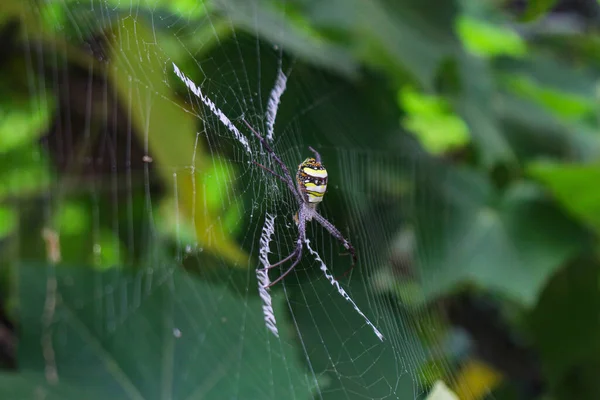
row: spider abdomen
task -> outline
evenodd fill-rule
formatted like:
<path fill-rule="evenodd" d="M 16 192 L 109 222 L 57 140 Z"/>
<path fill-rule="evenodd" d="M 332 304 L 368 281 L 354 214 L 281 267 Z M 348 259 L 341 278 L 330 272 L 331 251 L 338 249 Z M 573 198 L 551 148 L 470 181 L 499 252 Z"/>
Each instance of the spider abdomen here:
<path fill-rule="evenodd" d="M 313 158 L 308 158 L 299 165 L 296 177 L 299 189 L 304 198 L 307 202 L 315 205 L 321 202 L 327 189 L 328 175 L 326 169 L 320 162 Z"/>

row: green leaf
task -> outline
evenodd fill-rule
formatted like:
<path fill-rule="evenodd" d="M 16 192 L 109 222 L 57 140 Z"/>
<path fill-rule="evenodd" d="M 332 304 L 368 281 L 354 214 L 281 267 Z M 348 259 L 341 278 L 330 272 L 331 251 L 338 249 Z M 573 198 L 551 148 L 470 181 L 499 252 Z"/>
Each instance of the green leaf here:
<path fill-rule="evenodd" d="M 418 207 L 418 221 L 417 228 L 419 255 L 418 262 L 422 272 L 423 286 L 428 298 L 436 297 L 465 284 L 473 283 L 489 290 L 499 291 L 527 307 L 532 306 L 549 277 L 584 246 L 586 236 L 585 231 L 567 217 L 534 186 L 526 184 L 515 184 L 503 194 L 497 194 L 485 178 L 473 172 L 449 169 L 447 173 L 440 173 L 426 185 L 420 188 L 428 200 Z"/>
<path fill-rule="evenodd" d="M 13 232 L 17 225 L 18 221 L 18 215 L 12 207 L 0 206 L 0 240 L 9 235 Z"/>
<path fill-rule="evenodd" d="M 44 155 L 40 153 L 39 149 L 33 149 L 28 146 L 4 154 L 0 154 L 0 200 L 38 194 L 49 187 L 51 178 L 51 173 L 48 167 L 48 161 Z"/>
<path fill-rule="evenodd" d="M 408 87 L 398 91 L 398 101 L 399 105 L 408 115 L 403 119 L 403 123 L 407 129 L 415 134 L 423 146 L 430 152 L 434 154 L 440 154 L 463 146 L 468 143 L 469 137 L 468 127 L 463 120 L 452 112 L 449 106 L 442 98 L 435 96 L 426 96 Z"/>
<path fill-rule="evenodd" d="M 114 35 L 110 37 L 117 43 L 131 43 L 129 47 L 125 48 L 119 45 L 109 46 L 112 52 L 109 77 L 123 107 L 131 111 L 132 126 L 141 143 L 148 142 L 150 155 L 155 163 L 156 169 L 165 187 L 177 187 L 178 210 L 181 214 L 178 218 L 188 218 L 193 222 L 197 240 L 202 247 L 239 267 L 247 268 L 249 257 L 236 242 L 230 232 L 220 228 L 220 212 L 204 208 L 205 195 L 209 194 L 207 186 L 196 184 L 199 172 L 207 170 L 210 159 L 201 141 L 196 141 L 198 119 L 178 104 L 178 100 L 169 86 L 164 83 L 166 65 L 170 70 L 173 64 L 159 52 L 149 51 L 143 47 L 145 43 L 153 43 L 156 39 L 152 30 L 143 22 L 125 16 L 115 25 Z M 139 62 L 139 54 L 147 54 L 144 62 Z"/>
<path fill-rule="evenodd" d="M 564 119 L 579 119 L 592 114 L 595 110 L 597 106 L 593 99 L 583 97 L 575 93 L 571 93 L 547 86 L 541 86 L 533 80 L 525 76 L 513 75 L 505 79 L 506 84 L 515 94 L 539 104 L 546 108 L 555 115 Z"/>
<path fill-rule="evenodd" d="M 431 88 L 440 62 L 454 52 L 458 46 L 452 33 L 452 23 L 456 10 L 455 1 L 433 2 L 412 0 L 388 1 L 337 0 L 308 2 L 304 1 L 285 2 L 285 7 L 277 6 L 270 0 L 220 0 L 218 4 L 219 9 L 232 19 L 237 26 L 270 42 L 282 46 L 306 62 L 333 70 L 351 77 L 357 76 L 361 63 L 380 69 L 385 68 L 394 78 L 403 77 L 407 73 L 425 87 Z"/>
<path fill-rule="evenodd" d="M 80 399 L 84 393 L 86 400 L 107 400 L 101 394 L 97 393 L 82 385 L 78 385 L 62 380 L 59 385 L 49 383 L 43 373 L 39 373 L 23 372 L 19 373 L 9 372 L 0 373 L 0 386 L 2 390 L 3 399 L 14 400 L 35 400 L 41 398 L 61 400 Z"/>
<path fill-rule="evenodd" d="M 262 399 L 310 398 L 311 393 L 303 371 L 297 362 L 295 349 L 284 339 L 292 335 L 283 322 L 285 305 L 275 298 L 274 307 L 282 339 L 278 340 L 265 328 L 259 296 L 251 297 L 235 295 L 224 288 L 202 282 L 182 271 L 157 265 L 139 272 L 116 269 L 100 272 L 87 267 L 74 268 L 61 266 L 54 268 L 24 264 L 19 269 L 20 330 L 18 361 L 20 370 L 43 375 L 56 371 L 59 380 L 53 389 L 59 390 L 65 382 L 78 388 L 86 388 L 76 396 L 62 397 L 57 395 L 49 398 L 64 399 L 78 399 L 92 395 L 98 398 L 171 399 L 223 399 L 240 397 Z M 31 381 L 28 398 L 34 398 L 38 379 Z M 53 360 L 47 359 L 48 351 L 52 352 Z"/>
<path fill-rule="evenodd" d="M 580 220 L 600 233 L 600 192 L 599 188 L 600 178 L 600 165 L 594 164 L 589 165 L 573 164 L 566 164 L 547 161 L 533 163 L 528 166 L 528 174 L 544 183 L 563 207 Z"/>
<path fill-rule="evenodd" d="M 503 93 L 497 96 L 496 110 L 503 126 L 503 131 L 512 148 L 520 159 L 528 162 L 533 159 L 546 158 L 554 158 L 563 159 L 576 154 L 580 160 L 596 160 L 600 155 L 600 135 L 596 135 L 593 128 L 561 121 L 555 114 L 535 103 L 510 94 Z"/>
<path fill-rule="evenodd" d="M 221 0 L 215 3 L 217 9 L 228 16 L 238 28 L 261 37 L 269 42 L 282 47 L 293 53 L 298 57 L 319 66 L 334 70 L 348 76 L 355 76 L 358 68 L 357 62 L 348 50 L 325 37 L 309 23 L 305 14 L 296 10 L 293 3 L 283 9 L 275 5 L 272 1 Z"/>
<path fill-rule="evenodd" d="M 522 21 L 531 21 L 541 17 L 545 16 L 547 12 L 551 10 L 557 2 L 557 0 L 529 0 L 527 3 L 527 7 L 522 17 Z"/>
<path fill-rule="evenodd" d="M 61 29 L 63 29 L 68 19 L 67 15 L 69 11 L 67 7 L 65 7 L 65 2 L 59 3 L 46 2 L 40 4 L 40 15 L 43 27 L 50 32 L 59 33 Z"/>
<path fill-rule="evenodd" d="M 71 201 L 63 204 L 55 218 L 57 219 L 53 226 L 58 226 L 61 235 L 79 235 L 90 230 L 91 224 L 91 211 L 82 204 L 78 202 Z"/>
<path fill-rule="evenodd" d="M 14 98 L 10 101 L 3 101 L 0 105 L 0 153 L 6 153 L 15 149 L 32 143 L 42 135 L 48 127 L 50 122 L 54 108 L 54 98 L 45 94 L 37 95 L 26 101 L 18 101 Z"/>
<path fill-rule="evenodd" d="M 471 53 L 483 57 L 494 57 L 502 55 L 509 55 L 515 57 L 520 57 L 525 55 L 527 51 L 526 45 L 523 39 L 512 29 L 466 16 L 460 16 L 457 21 L 457 30 L 464 45 Z"/>
<path fill-rule="evenodd" d="M 469 55 L 464 53 L 458 60 L 458 71 L 462 87 L 461 93 L 454 98 L 453 105 L 455 109 L 468 125 L 473 141 L 479 152 L 482 164 L 489 168 L 501 163 L 514 162 L 515 156 L 514 152 L 502 130 L 493 107 L 497 92 L 496 84 L 493 78 L 492 71 L 487 61 Z"/>

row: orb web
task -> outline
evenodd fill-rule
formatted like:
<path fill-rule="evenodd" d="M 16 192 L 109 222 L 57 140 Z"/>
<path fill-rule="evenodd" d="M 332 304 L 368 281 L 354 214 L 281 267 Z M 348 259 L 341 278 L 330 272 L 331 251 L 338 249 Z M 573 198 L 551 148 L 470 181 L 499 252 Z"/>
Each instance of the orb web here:
<path fill-rule="evenodd" d="M 401 301 L 411 297 L 410 286 L 394 285 L 398 271 L 392 264 L 400 241 L 406 245 L 406 282 L 416 279 L 414 260 L 424 256 L 413 248 L 412 204 L 428 201 L 427 193 L 413 191 L 415 182 L 427 182 L 427 170 L 408 149 L 380 146 L 375 132 L 372 149 L 357 141 L 359 129 L 389 129 L 361 119 L 360 89 L 318 65 L 294 55 L 294 35 L 279 16 L 287 13 L 285 6 L 270 16 L 256 2 L 200 2 L 183 12 L 176 3 L 111 1 L 32 4 L 32 14 L 51 16 L 55 31 L 67 36 L 66 44 L 81 60 L 33 39 L 28 50 L 32 92 L 41 90 L 60 99 L 52 132 L 43 140 L 42 149 L 51 155 L 58 174 L 45 193 L 40 221 L 59 237 L 62 254 L 46 272 L 48 286 L 40 288 L 39 302 L 44 318 L 38 328 L 45 336 L 38 355 L 23 366 L 42 371 L 45 382 L 82 382 L 128 398 L 296 398 L 347 399 L 422 398 L 427 390 L 424 380 L 434 359 L 438 369 L 448 372 L 435 334 L 421 329 L 430 312 L 416 300 L 410 309 Z M 263 286 L 285 270 L 286 264 L 265 274 L 260 269 L 290 254 L 299 233 L 293 218 L 299 206 L 288 187 L 252 162 L 282 171 L 244 124 L 245 120 L 264 136 L 293 174 L 311 146 L 319 150 L 330 175 L 328 192 L 318 210 L 348 238 L 358 252 L 358 266 L 342 278 L 351 261 L 338 241 L 314 221 L 309 223 L 303 260 L 295 270 L 268 291 Z M 61 222 L 69 212 L 88 221 L 72 234 Z M 86 237 L 73 254 L 64 250 L 75 237 Z M 93 266 L 63 269 L 58 261 Z M 24 272 L 22 282 L 32 277 Z"/>

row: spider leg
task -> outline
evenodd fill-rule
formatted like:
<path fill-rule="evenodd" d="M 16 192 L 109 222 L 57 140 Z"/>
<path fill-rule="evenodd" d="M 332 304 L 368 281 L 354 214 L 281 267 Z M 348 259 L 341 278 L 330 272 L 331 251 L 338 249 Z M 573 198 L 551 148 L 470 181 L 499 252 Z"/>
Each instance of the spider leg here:
<path fill-rule="evenodd" d="M 286 262 L 295 256 L 298 252 L 298 246 L 291 254 L 276 263 L 272 264 L 271 264 L 261 269 L 265 270 L 268 270 L 276 267 Z"/>
<path fill-rule="evenodd" d="M 294 184 L 294 180 L 289 170 L 283 161 L 278 157 L 274 151 L 270 146 L 264 137 L 262 137 L 245 119 L 241 119 L 244 123 L 253 134 L 259 139 L 263 146 L 269 153 L 272 158 L 278 163 L 284 172 L 283 176 L 277 174 L 272 171 L 270 171 L 280 178 L 283 178 L 299 204 L 302 204 L 302 196 L 297 190 Z M 258 165 L 266 169 L 264 166 Z"/>
<path fill-rule="evenodd" d="M 278 283 L 288 275 L 296 266 L 300 262 L 302 254 L 302 251 L 306 235 L 306 216 L 304 208 L 301 207 L 298 213 L 298 217 L 299 221 L 298 226 L 298 236 L 295 249 L 289 256 L 275 264 L 274 264 L 264 268 L 268 269 L 281 264 L 291 259 L 295 255 L 295 259 L 291 266 L 282 274 L 278 278 L 271 282 L 266 287 L 270 287 Z"/>
<path fill-rule="evenodd" d="M 329 233 L 342 243 L 342 244 L 350 254 L 352 257 L 352 263 L 350 269 L 343 275 L 345 276 L 353 269 L 356 263 L 357 259 L 356 252 L 354 248 L 350 243 L 341 233 L 337 228 L 321 215 L 316 211 L 312 217 L 318 221 Z"/>
<path fill-rule="evenodd" d="M 313 148 L 311 146 L 307 147 L 315 154 L 316 161 L 320 163 L 321 161 L 321 157 L 319 153 Z"/>
<path fill-rule="evenodd" d="M 274 151 L 270 146 L 266 140 L 244 119 L 242 120 L 247 127 L 248 127 L 255 136 L 260 140 L 262 144 L 267 150 L 270 154 L 273 159 L 278 163 L 283 170 L 287 178 L 292 182 L 293 182 L 292 176 L 284 162 L 278 157 Z"/>
<path fill-rule="evenodd" d="M 265 166 L 253 160 L 251 162 L 260 167 L 266 171 L 270 173 L 281 180 L 285 183 L 288 184 L 289 182 L 282 176 Z"/>
<path fill-rule="evenodd" d="M 302 252 L 302 244 L 300 243 L 296 250 L 291 254 L 298 253 L 294 262 L 286 271 L 273 281 L 269 283 L 270 284 L 265 287 L 270 287 L 278 283 L 279 282 L 287 276 L 296 266 L 300 261 L 301 260 Z"/>

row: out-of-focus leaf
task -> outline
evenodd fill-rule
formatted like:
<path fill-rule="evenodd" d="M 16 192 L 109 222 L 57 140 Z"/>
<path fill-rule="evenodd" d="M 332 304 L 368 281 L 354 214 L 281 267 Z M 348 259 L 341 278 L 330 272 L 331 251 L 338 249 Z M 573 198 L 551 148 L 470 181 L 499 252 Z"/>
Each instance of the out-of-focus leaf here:
<path fill-rule="evenodd" d="M 234 240 L 230 233 L 221 228 L 218 214 L 204 208 L 204 197 L 209 188 L 195 184 L 199 171 L 204 171 L 208 161 L 200 142 L 195 140 L 196 134 L 196 120 L 179 105 L 174 95 L 164 81 L 164 69 L 167 62 L 160 53 L 141 47 L 144 43 L 153 43 L 155 38 L 151 30 L 146 27 L 143 21 L 136 21 L 131 18 L 123 18 L 118 22 L 111 48 L 110 78 L 113 82 L 122 104 L 131 112 L 132 124 L 142 143 L 148 142 L 151 157 L 155 160 L 158 171 L 166 187 L 177 187 L 178 210 L 186 217 L 194 221 L 197 241 L 207 250 L 216 254 L 237 266 L 245 267 L 249 258 Z M 140 62 L 143 53 L 144 62 Z"/>
<path fill-rule="evenodd" d="M 94 267 L 100 269 L 117 268 L 119 264 L 123 262 L 122 256 L 123 254 L 123 247 L 118 237 L 110 230 L 103 229 L 100 233 L 96 243 L 93 244 L 92 250 L 94 257 Z"/>
<path fill-rule="evenodd" d="M 454 52 L 457 46 L 450 26 L 456 12 L 454 1 L 443 2 L 405 0 L 393 2 L 384 1 L 340 0 L 321 2 L 291 2 L 285 4 L 285 9 L 275 8 L 271 0 L 218 0 L 218 7 L 238 25 L 252 33 L 256 33 L 274 43 L 280 43 L 287 49 L 308 62 L 341 72 L 350 76 L 355 76 L 360 62 L 380 68 L 385 68 L 393 75 L 398 76 L 403 69 L 427 87 L 431 87 L 440 61 Z"/>
<path fill-rule="evenodd" d="M 207 164 L 203 171 L 196 171 L 196 188 L 204 195 L 202 206 L 206 212 L 215 215 L 221 215 L 221 224 L 224 230 L 233 234 L 239 230 L 240 226 L 239 222 L 243 211 L 241 200 L 232 198 L 230 185 L 237 173 L 234 165 L 223 158 L 213 157 L 211 162 Z M 170 198 L 161 203 L 159 223 L 163 230 L 184 243 L 198 245 L 193 219 L 183 218 L 174 199 Z"/>
<path fill-rule="evenodd" d="M 4 154 L 0 154 L 0 200 L 8 198 L 14 198 L 37 194 L 49 187 L 51 174 L 49 170 L 47 160 L 39 149 L 33 149 L 26 146 L 17 150 Z"/>
<path fill-rule="evenodd" d="M 205 194 L 205 207 L 212 212 L 219 211 L 223 208 L 224 199 L 228 199 L 228 191 L 231 191 L 230 184 L 234 179 L 237 173 L 237 169 L 234 165 L 223 158 L 217 157 L 213 157 L 210 164 L 207 165 L 203 171 L 197 172 L 199 175 L 199 184 L 204 186 L 202 190 Z"/>
<path fill-rule="evenodd" d="M 29 101 L 18 101 L 14 98 L 10 101 L 3 100 L 0 104 L 0 154 L 7 152 L 31 143 L 42 135 L 47 130 L 54 106 L 54 102 L 53 97 L 43 94 L 44 95 L 34 96 Z"/>
<path fill-rule="evenodd" d="M 536 102 L 547 109 L 552 113 L 567 120 L 571 120 L 585 116 L 593 117 L 597 107 L 598 95 L 598 78 L 596 73 L 588 67 L 583 67 L 574 62 L 564 58 L 560 59 L 555 57 L 537 54 L 522 60 L 505 60 L 499 65 L 501 73 L 498 77 L 498 81 L 509 90 L 519 96 Z"/>
<path fill-rule="evenodd" d="M 23 372 L 44 374 L 55 368 L 59 379 L 53 390 L 59 390 L 63 382 L 82 387 L 98 398 L 175 399 L 277 398 L 309 398 L 311 393 L 293 347 L 284 341 L 292 333 L 283 325 L 279 327 L 282 341 L 275 339 L 265 327 L 259 297 L 234 296 L 224 288 L 204 283 L 182 271 L 158 265 L 138 273 L 115 269 L 100 273 L 89 268 L 47 267 L 41 265 L 21 265 L 19 269 L 20 316 L 19 367 Z M 285 308 L 278 299 L 274 304 L 276 317 L 281 321 L 286 320 L 281 313 Z M 26 399 L 35 397 L 37 381 L 32 379 Z M 62 400 L 82 397 L 62 397 L 49 393 L 49 398 Z M 52 362 L 44 357 L 49 348 L 54 352 Z"/>
<path fill-rule="evenodd" d="M 12 207 L 0 206 L 0 240 L 13 232 L 17 225 L 18 219 L 18 215 Z"/>
<path fill-rule="evenodd" d="M 506 84 L 514 93 L 525 98 L 540 104 L 549 109 L 555 115 L 568 119 L 579 119 L 594 112 L 597 106 L 591 99 L 584 98 L 572 93 L 564 92 L 548 87 L 541 86 L 524 76 L 511 76 L 506 78 Z"/>
<path fill-rule="evenodd" d="M 584 160 L 596 159 L 600 153 L 600 137 L 595 133 L 596 93 L 597 81 L 594 72 L 573 62 L 558 60 L 555 57 L 536 55 L 522 59 L 503 59 L 494 66 L 501 71 L 494 81 L 496 85 L 487 97 L 480 96 L 479 102 L 484 109 L 490 110 L 502 124 L 502 138 L 510 144 L 510 149 L 520 158 L 528 161 L 533 158 L 543 157 L 576 158 Z M 487 152 L 499 147 L 488 143 Z M 473 68 L 466 68 L 467 73 L 475 76 Z M 494 78 L 489 69 L 486 76 Z M 483 86 L 476 83 L 474 90 Z M 471 129 L 474 134 L 479 131 Z"/>
<path fill-rule="evenodd" d="M 57 33 L 64 28 L 66 21 L 68 17 L 66 15 L 69 11 L 66 6 L 65 8 L 66 2 L 56 3 L 58 2 L 44 2 L 39 5 L 40 9 L 39 10 L 42 22 L 44 29 L 48 31 Z"/>
<path fill-rule="evenodd" d="M 469 137 L 468 128 L 462 119 L 451 112 L 447 103 L 440 97 L 423 95 L 410 88 L 406 88 L 399 91 L 398 96 L 398 102 L 400 107 L 405 110 L 408 116 L 403 119 L 403 123 L 407 129 L 415 134 L 426 149 L 433 154 L 440 154 L 453 149 L 463 146 L 468 143 Z"/>
<path fill-rule="evenodd" d="M 562 204 L 564 208 L 570 212 L 584 223 L 594 228 L 596 232 L 600 232 L 600 190 L 597 190 L 600 182 L 600 165 L 590 165 L 564 164 L 546 161 L 533 163 L 528 166 L 528 171 L 530 175 L 544 183 L 550 190 L 557 200 Z"/>
<path fill-rule="evenodd" d="M 288 21 L 286 13 L 271 1 L 263 0 L 216 0 L 215 5 L 216 9 L 226 14 L 237 27 L 247 31 L 252 34 L 257 34 L 272 43 L 280 45 L 293 53 L 300 58 L 316 65 L 335 70 L 349 76 L 356 75 L 358 65 L 348 50 L 325 38 L 316 31 L 311 25 L 306 23 L 305 14 L 294 13 L 293 3 L 287 6 L 292 8 L 289 14 L 296 17 Z"/>
<path fill-rule="evenodd" d="M 59 213 L 55 216 L 57 220 L 53 226 L 58 226 L 61 235 L 76 235 L 88 232 L 91 227 L 90 214 L 90 210 L 81 204 L 74 202 L 65 202 L 60 209 Z"/>
<path fill-rule="evenodd" d="M 497 89 L 493 80 L 492 71 L 486 60 L 479 59 L 464 53 L 458 60 L 458 73 L 462 86 L 460 94 L 454 98 L 454 108 L 467 123 L 474 142 L 477 147 L 483 166 L 492 167 L 500 163 L 514 162 L 515 158 L 514 152 L 502 131 L 493 106 L 497 96 Z"/>
<path fill-rule="evenodd" d="M 544 16 L 547 12 L 551 10 L 557 2 L 557 0 L 529 0 L 527 3 L 527 8 L 521 18 L 525 21 L 530 21 L 538 18 Z"/>
<path fill-rule="evenodd" d="M 587 128 L 581 125 L 575 125 L 571 122 L 562 120 L 545 108 L 538 104 L 510 94 L 502 93 L 497 99 L 495 106 L 496 112 L 501 122 L 507 139 L 518 158 L 528 162 L 533 159 L 546 158 L 555 158 L 562 159 L 575 157 L 581 160 L 596 160 L 600 155 L 600 136 L 595 133 L 593 128 Z"/>
<path fill-rule="evenodd" d="M 186 18 L 195 19 L 199 18 L 206 14 L 212 7 L 212 1 L 208 0 L 144 0 L 144 8 L 150 10 L 163 9 L 175 14 Z M 129 12 L 132 6 L 119 0 L 107 0 L 106 4 L 114 10 L 121 9 Z"/>
<path fill-rule="evenodd" d="M 567 268 L 554 276 L 540 297 L 538 304 L 528 320 L 540 357 L 553 398 L 560 399 L 594 399 L 600 397 L 600 389 L 598 385 L 598 374 L 600 370 L 600 340 L 600 320 L 597 313 L 600 308 L 600 270 L 597 259 L 579 259 Z"/>
<path fill-rule="evenodd" d="M 417 206 L 418 219 L 417 230 L 419 253 L 418 261 L 422 275 L 424 290 L 429 298 L 448 292 L 461 284 L 474 283 L 488 289 L 498 290 L 527 307 L 531 307 L 535 302 L 540 291 L 549 277 L 584 245 L 586 237 L 585 231 L 567 217 L 535 187 L 525 184 L 515 184 L 502 195 L 498 195 L 484 176 L 463 170 L 450 169 L 426 183 L 422 182 L 419 189 L 428 200 Z"/>
<path fill-rule="evenodd" d="M 199 1 L 195 0 L 169 0 L 164 2 L 168 9 L 170 11 L 179 15 L 185 16 L 187 18 L 193 18 L 198 19 L 206 14 L 212 7 L 212 1 L 206 0 Z"/>
<path fill-rule="evenodd" d="M 487 22 L 466 16 L 460 16 L 457 21 L 457 30 L 461 39 L 467 50 L 476 55 L 483 57 L 495 57 L 501 55 L 509 55 L 515 57 L 519 57 L 525 55 L 527 50 L 525 42 L 514 30 Z"/>
<path fill-rule="evenodd" d="M 44 398 L 50 400 L 70 400 L 81 399 L 82 393 L 85 393 L 85 400 L 107 400 L 102 394 L 94 392 L 87 387 L 62 380 L 59 385 L 49 383 L 46 377 L 43 373 L 22 372 L 18 373 L 12 372 L 4 372 L 0 374 L 0 387 L 2 387 L 2 398 L 8 400 L 36 400 L 40 398 Z"/>

